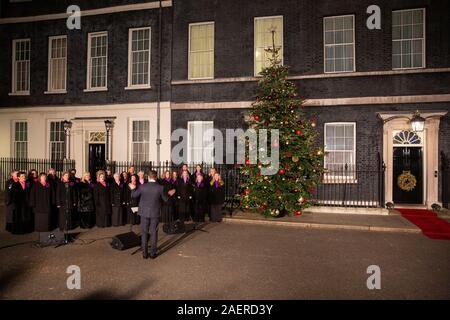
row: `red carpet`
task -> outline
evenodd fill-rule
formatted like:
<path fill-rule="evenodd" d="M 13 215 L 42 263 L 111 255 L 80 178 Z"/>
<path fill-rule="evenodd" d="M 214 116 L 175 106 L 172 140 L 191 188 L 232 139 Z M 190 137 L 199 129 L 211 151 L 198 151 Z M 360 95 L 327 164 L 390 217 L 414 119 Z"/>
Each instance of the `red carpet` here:
<path fill-rule="evenodd" d="M 423 209 L 395 209 L 402 214 L 402 216 L 414 224 L 422 230 L 423 234 L 432 239 L 450 240 L 450 224 L 442 219 L 438 218 L 437 214 L 432 211 Z"/>

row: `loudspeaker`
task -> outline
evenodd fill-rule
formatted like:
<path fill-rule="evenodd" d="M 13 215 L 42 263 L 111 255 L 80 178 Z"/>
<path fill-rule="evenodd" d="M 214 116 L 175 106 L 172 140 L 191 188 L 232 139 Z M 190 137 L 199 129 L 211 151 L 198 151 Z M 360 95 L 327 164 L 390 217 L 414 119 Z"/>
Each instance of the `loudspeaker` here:
<path fill-rule="evenodd" d="M 127 232 L 129 233 L 125 233 L 114 236 L 111 243 L 112 248 L 119 250 L 126 250 L 135 247 L 140 246 L 141 242 L 141 240 L 140 236 L 139 236 L 133 232 Z"/>

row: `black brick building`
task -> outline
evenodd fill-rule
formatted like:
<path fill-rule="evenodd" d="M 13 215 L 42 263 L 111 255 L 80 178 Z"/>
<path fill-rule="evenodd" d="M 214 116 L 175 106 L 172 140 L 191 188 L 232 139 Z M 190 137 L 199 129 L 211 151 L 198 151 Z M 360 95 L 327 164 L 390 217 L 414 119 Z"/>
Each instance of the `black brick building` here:
<path fill-rule="evenodd" d="M 37 157 L 51 156 L 52 144 L 48 137 L 49 120 L 74 119 L 72 155 L 77 153 L 79 170 L 86 170 L 90 162 L 92 145 L 103 142 L 90 141 L 91 133 L 102 132 L 100 119 L 113 118 L 116 124 L 112 137 L 112 157 L 118 160 L 156 160 L 157 118 L 158 104 L 161 109 L 161 161 L 170 159 L 170 132 L 179 128 L 187 129 L 192 136 L 206 128 L 226 129 L 245 128 L 243 115 L 254 99 L 257 82 L 257 64 L 264 60 L 256 52 L 267 43 L 263 35 L 273 28 L 283 51 L 283 64 L 290 66 L 290 78 L 297 86 L 308 116 L 317 120 L 320 141 L 327 151 L 326 167 L 338 169 L 347 165 L 354 171 L 378 170 L 382 160 L 386 167 L 383 192 L 385 201 L 429 206 L 442 200 L 442 174 L 440 164 L 440 153 L 450 155 L 450 65 L 450 3 L 446 1 L 416 0 L 381 0 L 376 3 L 380 7 L 381 29 L 369 30 L 365 24 L 369 15 L 366 11 L 373 2 L 364 0 L 333 1 L 329 0 L 282 1 L 254 0 L 249 1 L 187 0 L 162 1 L 161 13 L 158 1 L 79 1 L 81 10 L 89 14 L 81 17 L 82 30 L 67 30 L 64 18 L 54 18 L 70 5 L 69 1 L 32 1 L 23 3 L 2 2 L 0 24 L 1 63 L 0 94 L 3 135 L 0 151 L 1 156 L 15 156 L 18 141 L 13 138 L 18 123 L 28 122 L 28 129 L 43 141 L 41 147 L 30 138 L 28 142 L 28 154 Z M 129 90 L 129 28 L 151 27 L 150 87 Z M 88 33 L 100 31 L 108 32 L 108 80 L 107 91 L 86 92 Z M 47 94 L 49 66 L 48 49 L 50 36 L 67 35 L 67 86 L 64 94 Z M 14 39 L 31 39 L 30 86 L 28 95 L 12 95 L 12 53 Z M 415 190 L 409 194 L 399 187 L 396 179 L 405 171 L 409 171 L 418 178 Z M 426 120 L 423 132 L 413 133 L 409 121 L 417 109 Z M 198 142 L 188 141 L 188 161 L 212 160 L 197 154 Z M 357 188 L 367 189 L 374 182 L 369 179 L 358 179 L 352 174 L 345 176 Z M 26 117 L 31 110 L 38 111 L 42 127 Z M 133 133 L 142 131 L 146 137 L 135 141 Z"/>

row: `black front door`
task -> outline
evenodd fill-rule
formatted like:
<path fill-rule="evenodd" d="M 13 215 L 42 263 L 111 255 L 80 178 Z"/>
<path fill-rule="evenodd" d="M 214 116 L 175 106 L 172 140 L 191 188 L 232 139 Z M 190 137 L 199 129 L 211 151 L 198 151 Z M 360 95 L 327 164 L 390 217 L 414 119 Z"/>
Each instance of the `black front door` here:
<path fill-rule="evenodd" d="M 423 152 L 422 148 L 416 147 L 395 147 L 393 154 L 393 199 L 394 203 L 413 204 L 423 204 Z"/>
<path fill-rule="evenodd" d="M 91 175 L 91 177 L 95 182 L 96 178 L 96 172 L 99 170 L 104 170 L 106 164 L 105 159 L 105 144 L 89 144 L 89 171 Z"/>

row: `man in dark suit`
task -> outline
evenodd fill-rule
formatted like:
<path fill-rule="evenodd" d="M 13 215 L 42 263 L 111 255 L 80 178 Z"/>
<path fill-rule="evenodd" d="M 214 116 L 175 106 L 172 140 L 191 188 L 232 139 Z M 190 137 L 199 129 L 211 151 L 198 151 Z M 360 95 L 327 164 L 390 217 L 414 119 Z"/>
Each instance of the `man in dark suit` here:
<path fill-rule="evenodd" d="M 132 189 L 132 198 L 140 198 L 139 204 L 138 213 L 141 218 L 142 242 L 143 258 L 148 259 L 148 233 L 150 232 L 151 251 L 150 258 L 155 259 L 157 255 L 157 242 L 158 226 L 160 218 L 161 200 L 166 201 L 168 200 L 168 196 L 163 191 L 164 187 L 156 182 L 157 176 L 157 172 L 152 170 L 149 174 L 149 183 L 141 185 L 136 190 L 136 186 L 130 186 Z M 176 191 L 170 190 L 167 194 L 173 195 Z"/>

